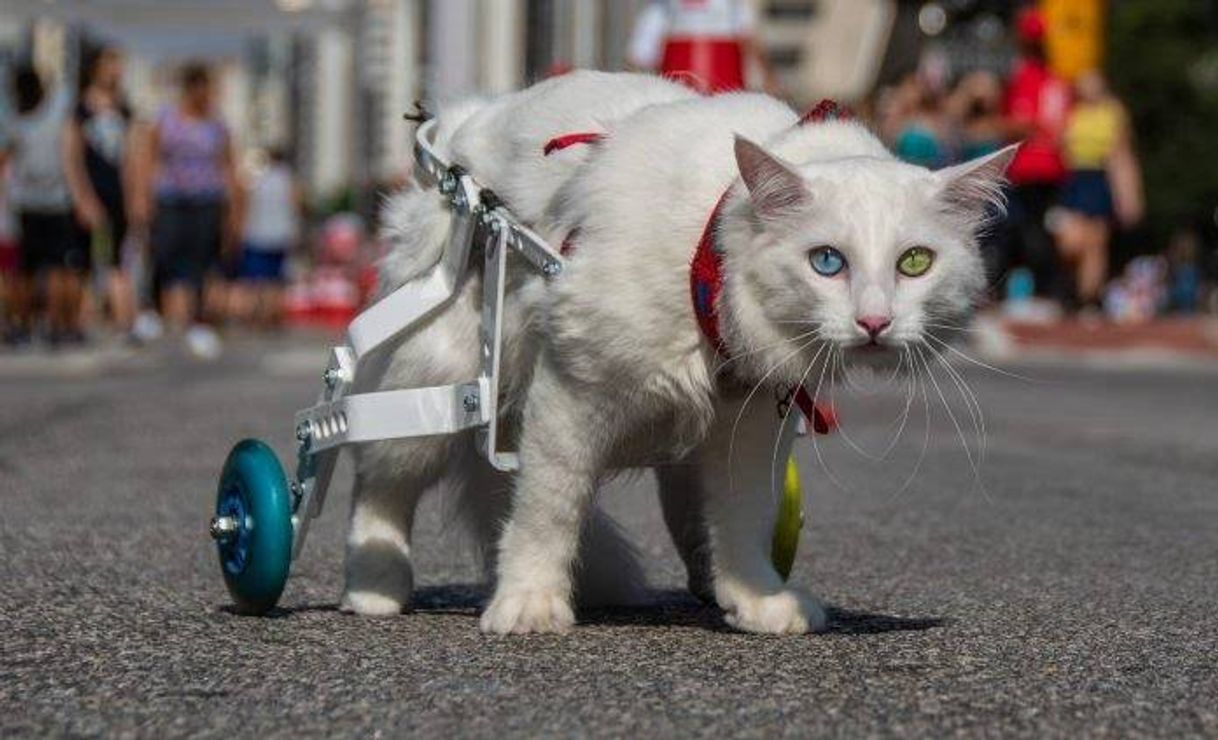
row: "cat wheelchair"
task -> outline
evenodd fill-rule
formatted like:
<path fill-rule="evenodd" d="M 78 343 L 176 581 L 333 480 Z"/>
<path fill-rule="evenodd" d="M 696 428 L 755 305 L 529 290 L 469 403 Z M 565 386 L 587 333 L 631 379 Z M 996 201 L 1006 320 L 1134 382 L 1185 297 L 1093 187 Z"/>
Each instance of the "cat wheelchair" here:
<path fill-rule="evenodd" d="M 209 532 L 216 545 L 223 576 L 238 614 L 263 615 L 275 607 L 285 586 L 293 560 L 300 556 L 311 520 L 321 514 L 340 450 L 345 446 L 374 441 L 446 434 L 475 428 L 477 449 L 497 470 L 511 471 L 519 467 L 516 454 L 501 448 L 497 428 L 506 272 L 510 252 L 547 279 L 559 277 L 565 265 L 562 254 L 514 216 L 495 195 L 460 167 L 439 157 L 434 144 L 435 120 L 420 125 L 414 144 L 416 178 L 444 195 L 455 218 L 440 261 L 426 274 L 396 289 L 355 317 L 348 327 L 345 344 L 331 349 L 318 402 L 295 414 L 296 461 L 290 480 L 272 449 L 263 442 L 247 438 L 234 446 L 222 467 Z M 452 385 L 354 393 L 353 386 L 362 361 L 445 306 L 456 295 L 478 259 L 482 262 L 481 368 L 477 377 Z M 790 414 L 783 425 L 775 473 L 780 501 L 771 554 L 776 567 L 785 579 L 791 569 L 802 525 L 802 496 L 798 472 L 789 450 L 804 425 L 798 414 Z"/>

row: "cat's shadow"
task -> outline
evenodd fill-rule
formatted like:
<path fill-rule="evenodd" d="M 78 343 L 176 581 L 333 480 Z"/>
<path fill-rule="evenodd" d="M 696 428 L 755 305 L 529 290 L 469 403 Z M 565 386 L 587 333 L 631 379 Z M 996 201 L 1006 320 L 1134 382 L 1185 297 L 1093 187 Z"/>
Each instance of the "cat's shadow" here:
<path fill-rule="evenodd" d="M 720 609 L 701 602 L 687 592 L 678 590 L 659 590 L 648 592 L 647 603 L 639 606 L 621 607 L 583 608 L 579 612 L 579 624 L 592 626 L 689 627 L 718 632 L 733 631 L 725 624 Z M 907 631 L 924 631 L 948 624 L 948 620 L 936 617 L 905 617 L 852 610 L 829 605 L 829 624 L 825 634 L 836 635 L 869 635 Z M 476 617 L 486 601 L 485 588 L 475 584 L 455 584 L 451 585 L 419 587 L 414 594 L 414 611 L 419 614 L 444 614 Z M 268 616 L 275 618 L 283 618 L 305 613 L 337 611 L 337 604 L 303 604 L 274 610 Z"/>

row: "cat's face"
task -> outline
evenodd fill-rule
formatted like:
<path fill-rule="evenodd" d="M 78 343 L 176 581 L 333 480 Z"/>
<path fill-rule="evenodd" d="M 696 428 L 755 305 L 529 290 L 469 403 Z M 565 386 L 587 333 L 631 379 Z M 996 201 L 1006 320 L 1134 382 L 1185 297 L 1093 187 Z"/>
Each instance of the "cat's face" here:
<path fill-rule="evenodd" d="M 724 216 L 720 241 L 725 257 L 725 292 L 722 307 L 732 352 L 745 358 L 739 363 L 757 378 L 774 368 L 774 377 L 796 382 L 818 352 L 822 358 L 838 352 L 847 363 L 886 364 L 899 357 L 902 349 L 920 344 L 927 333 L 945 332 L 960 322 L 984 284 L 984 270 L 975 235 L 990 209 L 1000 205 L 1001 177 L 1016 147 L 938 173 L 889 159 L 857 157 L 799 167 L 786 164 L 742 138 L 737 143 L 737 160 L 748 195 Z"/>

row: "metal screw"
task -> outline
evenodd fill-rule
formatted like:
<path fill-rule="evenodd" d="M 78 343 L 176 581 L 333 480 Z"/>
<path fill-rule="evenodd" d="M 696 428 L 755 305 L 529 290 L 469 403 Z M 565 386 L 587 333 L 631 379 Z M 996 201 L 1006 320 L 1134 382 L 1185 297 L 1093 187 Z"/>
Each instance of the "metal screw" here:
<path fill-rule="evenodd" d="M 441 193 L 447 195 L 452 193 L 456 188 L 456 180 L 451 173 L 445 173 L 441 178 L 438 184 L 438 188 Z"/>
<path fill-rule="evenodd" d="M 562 265 L 558 262 L 554 261 L 547 261 L 544 265 L 542 269 L 544 275 L 548 277 L 554 277 L 561 273 L 562 269 Z"/>
<path fill-rule="evenodd" d="M 307 420 L 297 425 L 295 432 L 297 439 L 303 442 L 310 438 L 311 430 L 311 425 Z"/>
<path fill-rule="evenodd" d="M 239 528 L 239 524 L 236 518 L 231 516 L 216 516 L 211 519 L 209 527 L 209 534 L 214 540 L 221 541 L 226 541 L 236 534 Z"/>
<path fill-rule="evenodd" d="M 463 406 L 466 412 L 472 413 L 478 410 L 479 404 L 477 396 L 471 393 L 464 396 L 463 401 Z"/>
<path fill-rule="evenodd" d="M 323 381 L 328 388 L 333 388 L 339 382 L 340 373 L 337 368 L 330 368 L 325 371 L 323 375 Z"/>

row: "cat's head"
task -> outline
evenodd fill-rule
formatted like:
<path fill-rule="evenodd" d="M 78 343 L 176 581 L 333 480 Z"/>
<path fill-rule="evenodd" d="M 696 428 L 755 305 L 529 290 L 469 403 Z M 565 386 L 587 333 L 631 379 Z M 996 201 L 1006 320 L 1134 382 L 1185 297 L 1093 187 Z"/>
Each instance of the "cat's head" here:
<path fill-rule="evenodd" d="M 1003 206 L 1002 179 L 1017 147 L 1013 146 L 981 158 L 936 172 L 898 161 L 879 150 L 871 154 L 791 164 L 746 139 L 737 138 L 735 148 L 741 183 L 726 204 L 716 240 L 724 261 L 724 289 L 719 302 L 722 331 L 739 373 L 757 379 L 773 369 L 772 378 L 795 383 L 818 361 L 838 351 L 847 364 L 884 364 L 893 362 L 905 348 L 918 346 L 928 333 L 942 333 L 961 322 L 986 282 L 976 234 Z"/>

